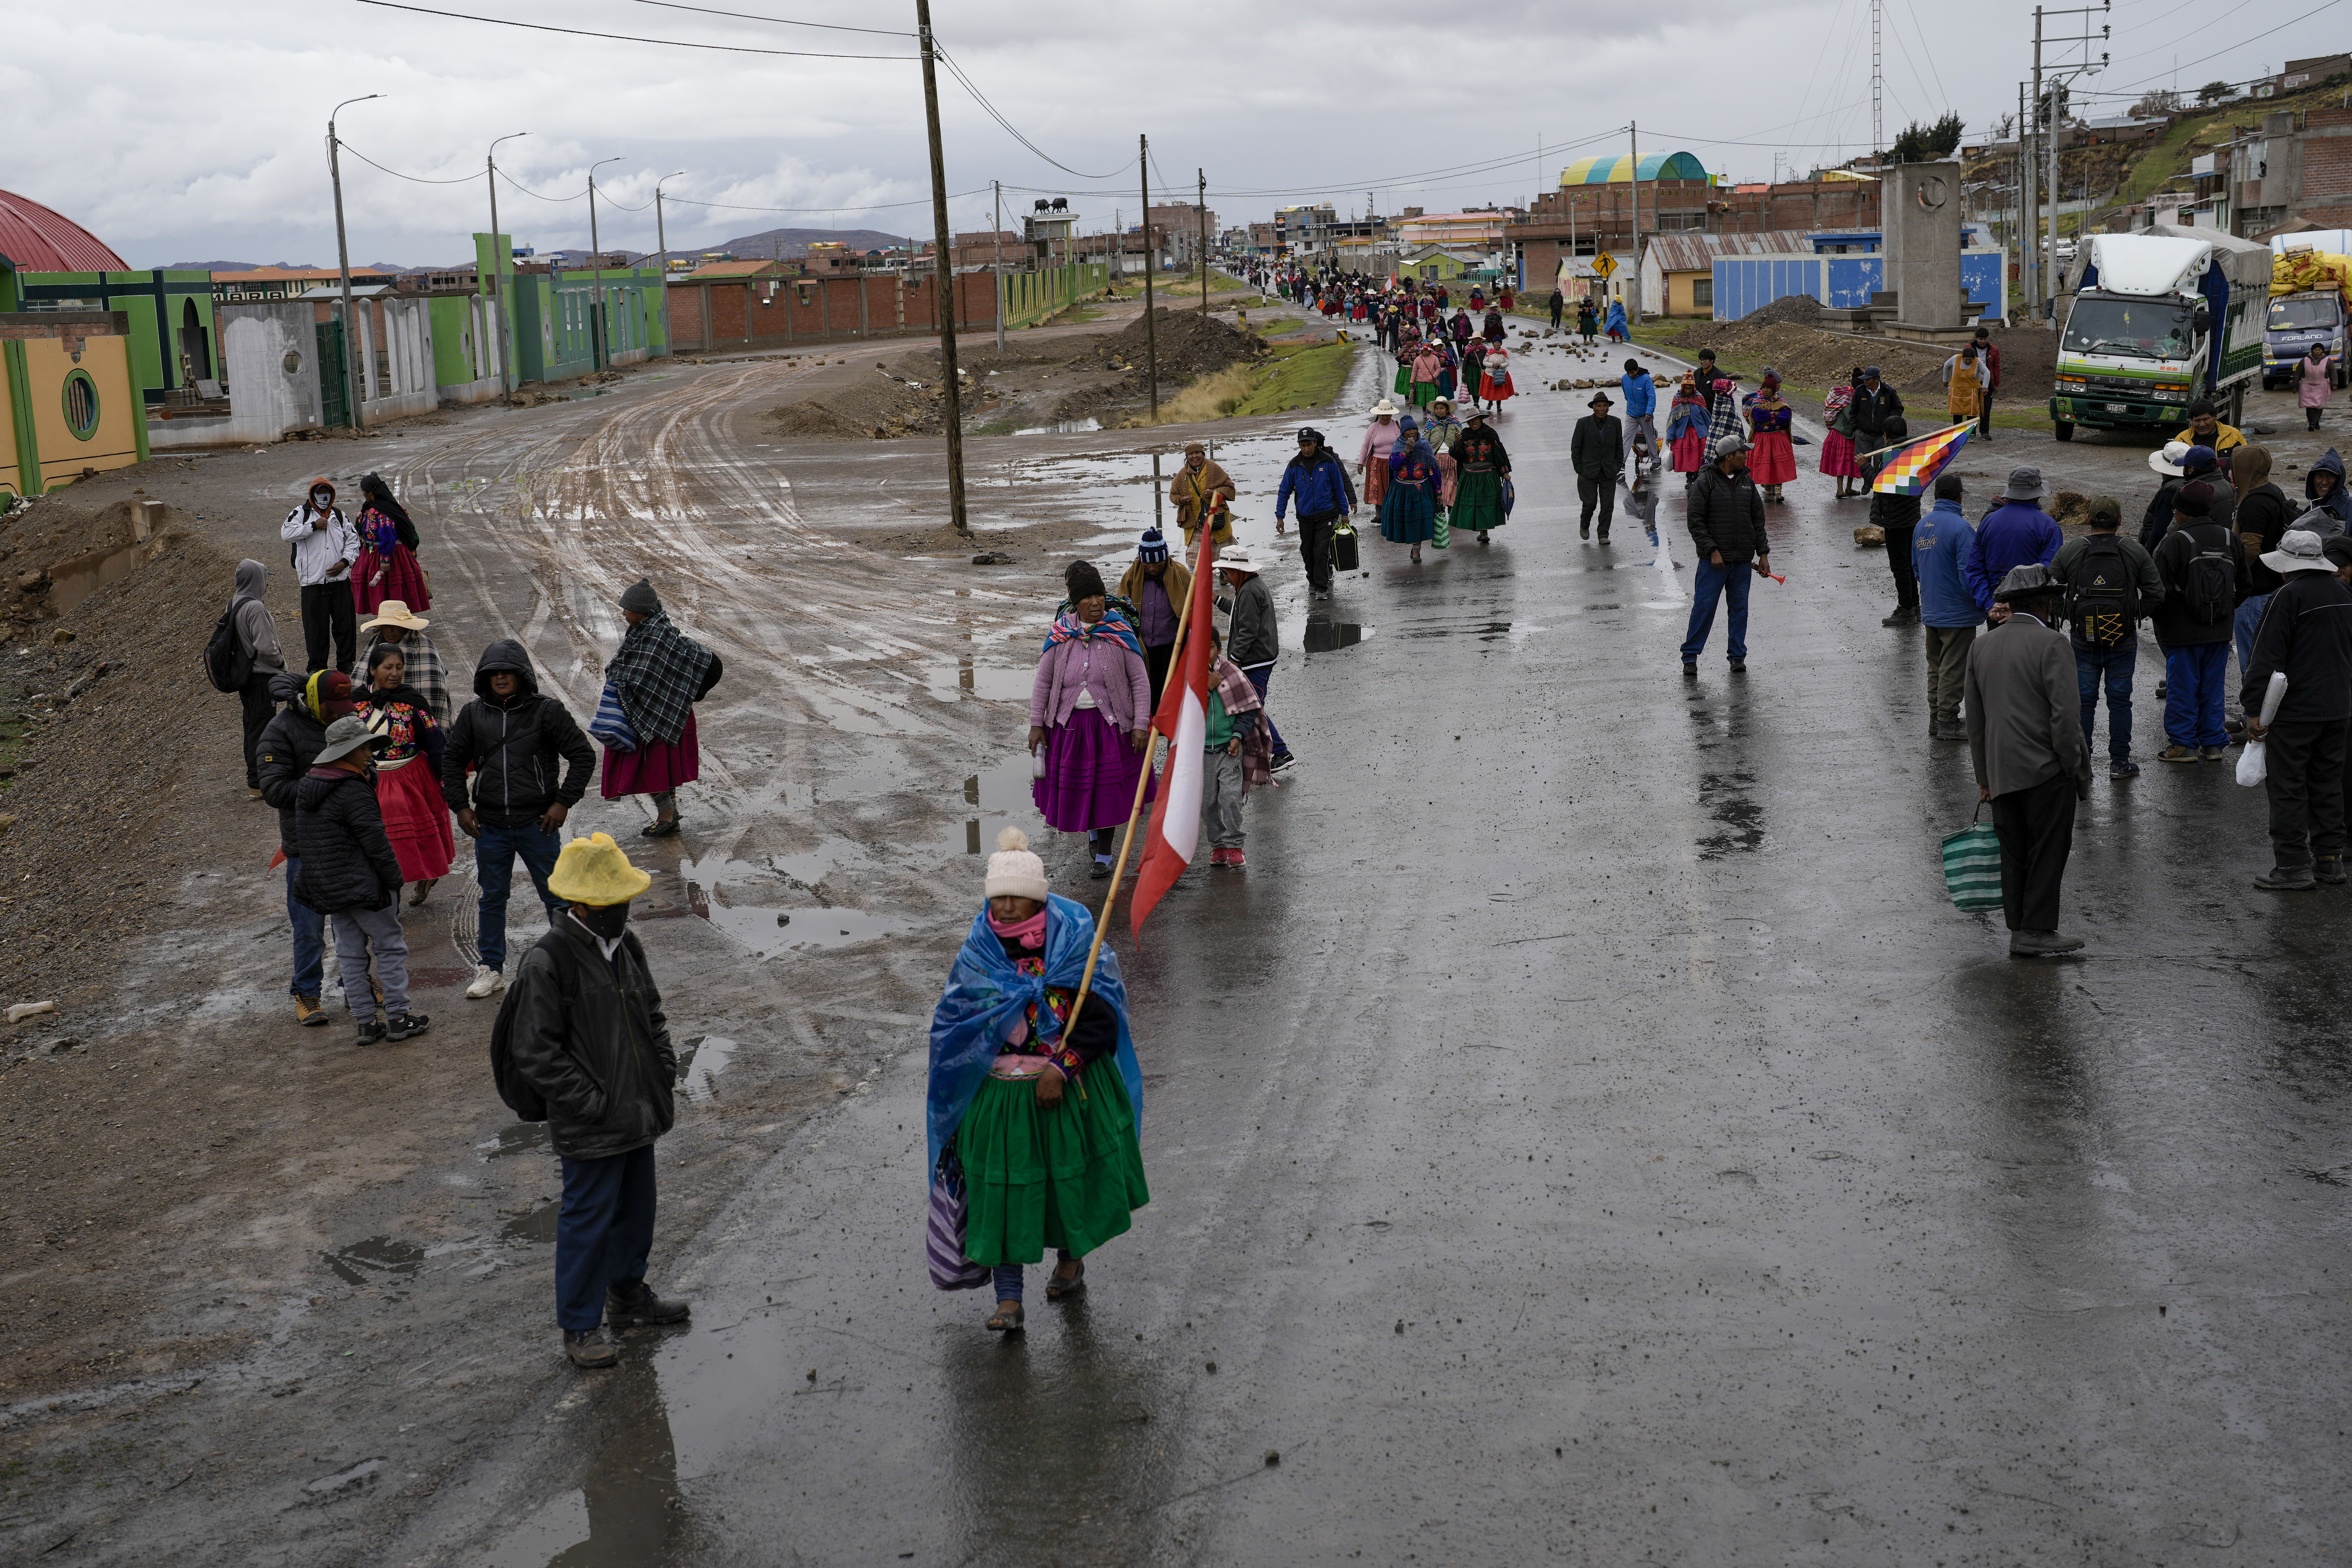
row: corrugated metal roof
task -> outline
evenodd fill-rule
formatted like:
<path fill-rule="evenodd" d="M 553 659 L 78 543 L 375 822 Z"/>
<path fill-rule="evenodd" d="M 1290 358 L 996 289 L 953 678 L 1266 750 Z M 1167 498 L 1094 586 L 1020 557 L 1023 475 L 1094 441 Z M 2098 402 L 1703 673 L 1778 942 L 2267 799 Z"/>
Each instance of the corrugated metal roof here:
<path fill-rule="evenodd" d="M 16 194 L 0 191 L 0 251 L 21 271 L 131 271 L 127 261 L 79 225 L 47 207 Z"/>
<path fill-rule="evenodd" d="M 1706 271 L 1717 256 L 1749 254 L 1811 254 L 1813 247 L 1806 231 L 1767 231 L 1759 233 L 1665 232 L 1650 236 L 1646 246 L 1663 271 Z"/>

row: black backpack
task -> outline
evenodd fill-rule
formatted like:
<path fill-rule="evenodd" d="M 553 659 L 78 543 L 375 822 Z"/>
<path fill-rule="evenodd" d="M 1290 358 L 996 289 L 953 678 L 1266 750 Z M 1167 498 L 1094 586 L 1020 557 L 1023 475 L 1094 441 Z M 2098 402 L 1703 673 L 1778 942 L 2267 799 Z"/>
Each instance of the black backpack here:
<path fill-rule="evenodd" d="M 516 1068 L 511 1044 L 512 1016 L 517 1005 L 518 993 L 511 985 L 507 989 L 493 1026 L 489 1046 L 491 1071 L 499 1097 L 525 1122 L 541 1122 L 548 1120 L 548 1109 L 543 1095 Z M 561 967 L 563 956 L 554 945 L 562 940 L 552 931 L 539 940 L 538 947 L 549 947 Z"/>
<path fill-rule="evenodd" d="M 234 603 L 218 619 L 204 650 L 203 662 L 205 674 L 215 689 L 225 693 L 240 692 L 253 673 L 253 658 L 243 648 L 236 626 L 236 606 Z"/>
<path fill-rule="evenodd" d="M 2067 613 L 2079 638 L 2095 647 L 2113 649 L 2134 636 L 2139 615 L 2136 581 L 2137 574 L 2116 534 L 2089 534 L 2083 553 L 2074 564 L 2067 599 Z"/>
<path fill-rule="evenodd" d="M 2189 621 L 2200 626 L 2228 620 L 2234 615 L 2236 570 L 2228 553 L 2226 530 L 2221 547 L 2209 549 L 2198 535 L 2198 530 L 2213 524 L 2200 524 L 2187 531 L 2194 550 L 2182 573 L 2182 596 Z"/>

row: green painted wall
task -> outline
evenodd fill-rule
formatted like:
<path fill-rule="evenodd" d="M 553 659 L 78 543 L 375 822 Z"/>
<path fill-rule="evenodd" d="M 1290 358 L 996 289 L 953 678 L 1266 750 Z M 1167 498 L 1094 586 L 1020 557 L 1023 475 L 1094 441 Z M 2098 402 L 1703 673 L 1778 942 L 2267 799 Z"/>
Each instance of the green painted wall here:
<path fill-rule="evenodd" d="M 1040 271 L 1008 272 L 1000 279 L 1000 310 L 1007 329 L 1028 326 L 1083 300 L 1098 294 L 1109 285 L 1108 264 L 1080 263 Z"/>
<path fill-rule="evenodd" d="M 134 383 L 147 405 L 162 404 L 166 392 L 184 384 L 179 371 L 183 329 L 189 325 L 191 306 L 205 351 L 195 355 L 195 378 L 217 379 L 223 374 L 210 274 L 193 269 L 152 269 L 144 271 L 99 272 L 25 272 L 18 278 L 19 304 L 9 308 L 40 310 L 75 300 L 95 301 L 89 308 L 125 312 L 129 320 L 131 368 Z"/>
<path fill-rule="evenodd" d="M 593 270 L 587 269 L 519 274 L 513 279 L 519 381 L 565 381 L 591 374 L 618 353 L 642 348 L 650 355 L 669 353 L 665 283 L 657 267 Z M 592 323 L 600 284 L 604 301 L 604 352 L 600 357 Z"/>

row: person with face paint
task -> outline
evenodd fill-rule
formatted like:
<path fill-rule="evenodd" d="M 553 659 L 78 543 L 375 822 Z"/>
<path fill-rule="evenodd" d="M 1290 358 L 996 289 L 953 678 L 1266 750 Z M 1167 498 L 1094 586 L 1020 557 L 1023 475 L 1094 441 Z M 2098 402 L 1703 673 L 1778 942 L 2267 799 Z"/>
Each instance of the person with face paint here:
<path fill-rule="evenodd" d="M 290 563 L 297 574 L 309 671 L 352 668 L 355 659 L 357 616 L 351 574 L 362 551 L 361 538 L 335 504 L 335 488 L 326 478 L 313 479 L 303 503 L 288 515 L 280 537 L 289 542 Z M 335 658 L 328 658 L 331 636 Z"/>
<path fill-rule="evenodd" d="M 346 999 L 357 1019 L 357 1045 L 405 1040 L 428 1029 L 429 1019 L 408 1010 L 407 946 L 397 910 L 404 873 L 385 830 L 373 784 L 374 752 L 390 743 L 390 736 L 372 730 L 357 714 L 347 714 L 328 726 L 314 763 L 297 786 L 297 833 L 301 866 L 294 891 L 304 905 L 334 921 L 335 948 Z M 385 1018 L 378 1019 L 378 986 Z"/>
<path fill-rule="evenodd" d="M 681 1322 L 690 1316 L 690 1303 L 658 1297 L 646 1279 L 657 1206 L 654 1143 L 674 1124 L 677 1062 L 660 994 L 628 918 L 631 902 L 650 887 L 651 876 L 631 865 L 614 838 L 600 832 L 565 844 L 547 885 L 560 902 L 550 930 L 521 959 L 493 1029 L 493 1061 L 505 1055 L 512 1078 L 538 1096 L 540 1110 L 561 1163 L 562 1186 L 556 1237 L 556 1313 L 566 1359 L 581 1369 L 609 1368 L 621 1359 L 615 1329 Z"/>

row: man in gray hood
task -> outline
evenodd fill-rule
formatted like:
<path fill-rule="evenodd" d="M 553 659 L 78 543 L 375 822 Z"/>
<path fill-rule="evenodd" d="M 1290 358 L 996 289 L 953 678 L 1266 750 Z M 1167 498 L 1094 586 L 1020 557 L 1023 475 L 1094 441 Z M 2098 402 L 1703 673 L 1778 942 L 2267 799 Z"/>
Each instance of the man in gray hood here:
<path fill-rule="evenodd" d="M 262 799 L 257 758 L 259 738 L 280 706 L 270 691 L 273 679 L 286 674 L 281 646 L 272 618 L 263 598 L 268 574 L 265 564 L 247 558 L 236 567 L 232 601 L 233 624 L 240 652 L 250 661 L 250 672 L 240 692 L 246 777 L 249 799 Z"/>

